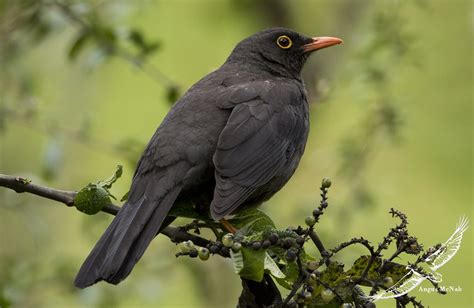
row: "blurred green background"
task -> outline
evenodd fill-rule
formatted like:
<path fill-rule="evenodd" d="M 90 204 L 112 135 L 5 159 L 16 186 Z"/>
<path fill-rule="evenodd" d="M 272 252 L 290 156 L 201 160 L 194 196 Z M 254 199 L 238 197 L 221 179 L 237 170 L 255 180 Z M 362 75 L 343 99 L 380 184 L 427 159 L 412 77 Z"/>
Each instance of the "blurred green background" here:
<path fill-rule="evenodd" d="M 301 224 L 318 202 L 318 186 L 323 176 L 333 179 L 329 208 L 318 226 L 323 242 L 330 247 L 353 237 L 362 236 L 377 244 L 395 222 L 387 212 L 393 206 L 409 216 L 411 233 L 427 246 L 445 241 L 453 231 L 460 216 L 465 213 L 472 221 L 473 192 L 473 2 L 469 0 L 367 1 L 300 0 L 296 1 L 245 0 L 67 1 L 28 1 L 0 0 L 0 173 L 26 176 L 39 183 L 63 189 L 77 190 L 90 182 L 108 178 L 118 163 L 125 166 L 125 174 L 111 191 L 119 197 L 127 191 L 138 155 L 166 113 L 178 85 L 181 92 L 222 63 L 239 40 L 269 26 L 287 26 L 311 36 L 337 36 L 344 39 L 345 44 L 315 53 L 307 64 L 304 75 L 311 98 L 311 132 L 305 155 L 297 172 L 287 186 L 263 207 L 280 227 Z M 34 307 L 234 307 L 240 291 L 240 279 L 234 274 L 231 262 L 217 257 L 205 262 L 174 257 L 176 247 L 162 236 L 155 240 L 129 278 L 116 287 L 102 283 L 86 290 L 73 289 L 72 280 L 81 263 L 112 218 L 106 215 L 87 216 L 54 202 L 0 188 L 0 306 Z M 473 274 L 472 231 L 468 230 L 459 253 L 439 271 L 443 274 L 443 286 L 461 287 L 462 291 L 439 295 L 413 291 L 413 295 L 431 307 L 472 307 Z M 73 16 L 77 16 L 104 30 L 102 36 L 80 40 L 83 27 Z M 341 259 L 349 265 L 364 251 L 355 248 L 344 252 Z M 380 301 L 378 307 L 394 307 L 394 301 Z"/>

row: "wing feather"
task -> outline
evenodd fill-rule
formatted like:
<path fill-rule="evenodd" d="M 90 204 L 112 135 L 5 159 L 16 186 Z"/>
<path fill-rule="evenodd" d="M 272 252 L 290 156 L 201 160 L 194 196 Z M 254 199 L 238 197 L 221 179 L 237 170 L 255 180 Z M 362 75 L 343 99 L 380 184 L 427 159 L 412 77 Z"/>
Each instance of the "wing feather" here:
<path fill-rule="evenodd" d="M 243 202 L 262 185 L 270 181 L 285 163 L 285 153 L 289 143 L 274 130 L 273 121 L 278 121 L 281 115 L 275 112 L 271 106 L 260 100 L 241 104 L 234 108 L 225 127 L 220 136 L 217 148 L 214 157 L 214 162 L 216 169 L 216 186 L 214 198 L 211 207 L 211 213 L 216 220 L 230 213 Z"/>
<path fill-rule="evenodd" d="M 277 83 L 265 80 L 227 87 L 218 97 L 218 104 L 225 109 L 233 108 L 226 124 L 220 135 L 213 159 L 215 170 L 216 185 L 213 200 L 211 204 L 211 214 L 214 219 L 219 219 L 231 213 L 255 193 L 266 193 L 264 186 L 274 179 L 284 174 L 283 169 L 289 158 L 294 152 L 296 146 L 294 142 L 306 142 L 308 128 L 307 113 L 301 112 L 307 109 L 305 96 L 297 85 L 285 82 Z"/>

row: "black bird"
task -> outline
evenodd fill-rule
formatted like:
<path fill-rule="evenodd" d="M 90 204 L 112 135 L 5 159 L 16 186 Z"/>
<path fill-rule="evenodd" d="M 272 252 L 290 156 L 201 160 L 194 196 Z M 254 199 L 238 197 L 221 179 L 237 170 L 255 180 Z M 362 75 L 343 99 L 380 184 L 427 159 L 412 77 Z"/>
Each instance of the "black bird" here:
<path fill-rule="evenodd" d="M 83 264 L 75 280 L 75 285 L 81 289 L 103 280 L 116 285 L 128 276 L 154 237 L 172 218 L 167 216 L 174 203 L 183 202 L 193 204 L 197 210 L 205 210 L 217 221 L 243 207 L 257 205 L 268 199 L 285 185 L 296 169 L 304 150 L 309 130 L 309 115 L 305 88 L 300 74 L 304 64 L 311 52 L 340 43 L 341 39 L 330 37 L 310 38 L 285 28 L 271 28 L 257 33 L 239 42 L 223 65 L 196 83 L 174 105 L 149 142 L 137 166 L 127 201 L 109 226 Z"/>

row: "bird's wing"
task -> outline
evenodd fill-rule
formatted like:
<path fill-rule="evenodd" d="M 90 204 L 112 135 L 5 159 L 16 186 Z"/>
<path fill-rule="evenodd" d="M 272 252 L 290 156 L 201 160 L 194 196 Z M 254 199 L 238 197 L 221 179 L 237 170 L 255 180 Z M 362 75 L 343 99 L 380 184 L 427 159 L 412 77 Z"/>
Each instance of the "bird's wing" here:
<path fill-rule="evenodd" d="M 441 267 L 449 261 L 457 252 L 460 248 L 461 243 L 464 232 L 468 229 L 469 225 L 468 224 L 469 222 L 466 216 L 462 216 L 454 232 L 444 244 L 432 254 L 428 257 L 431 270 L 435 271 Z"/>
<path fill-rule="evenodd" d="M 232 212 L 263 184 L 267 183 L 285 163 L 285 153 L 289 141 L 281 139 L 273 128 L 272 122 L 276 121 L 278 116 L 274 114 L 271 106 L 260 100 L 256 100 L 241 104 L 234 108 L 225 127 L 220 136 L 217 148 L 214 157 L 216 184 L 211 210 L 211 214 L 215 219 L 219 219 Z"/>
<path fill-rule="evenodd" d="M 284 100 L 298 99 L 292 93 L 293 88 L 285 89 L 278 88 L 274 94 L 268 94 L 272 89 L 268 83 L 262 85 L 263 88 L 267 87 L 264 94 L 260 94 L 249 101 L 248 97 L 256 96 L 248 93 L 255 93 L 255 87 L 248 87 L 251 91 L 247 91 L 242 87 L 238 88 L 239 93 L 233 93 L 232 100 L 237 102 L 239 97 L 248 101 L 236 104 L 229 117 L 226 125 L 221 133 L 213 159 L 216 170 L 215 174 L 216 184 L 213 201 L 211 205 L 211 214 L 214 219 L 219 219 L 232 212 L 263 185 L 269 182 L 273 177 L 279 173 L 286 162 L 288 149 L 292 147 L 292 134 L 299 134 L 301 122 L 298 118 L 298 113 L 293 110 L 289 100 L 285 105 Z M 273 99 L 278 101 L 268 102 Z"/>
<path fill-rule="evenodd" d="M 417 286 L 426 278 L 412 269 L 398 281 L 394 285 L 378 294 L 370 296 L 366 296 L 365 299 L 372 301 L 377 301 L 382 299 L 386 299 L 399 297 L 408 293 L 417 287 Z"/>

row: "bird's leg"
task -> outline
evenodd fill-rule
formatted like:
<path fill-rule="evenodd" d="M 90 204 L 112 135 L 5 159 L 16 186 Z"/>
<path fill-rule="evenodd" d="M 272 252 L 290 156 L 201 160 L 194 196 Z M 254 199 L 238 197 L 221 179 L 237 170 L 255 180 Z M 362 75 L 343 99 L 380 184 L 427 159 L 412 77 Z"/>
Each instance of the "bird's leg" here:
<path fill-rule="evenodd" d="M 227 221 L 226 219 L 222 218 L 219 222 L 221 223 L 225 230 L 233 234 L 235 234 L 238 230 Z"/>

